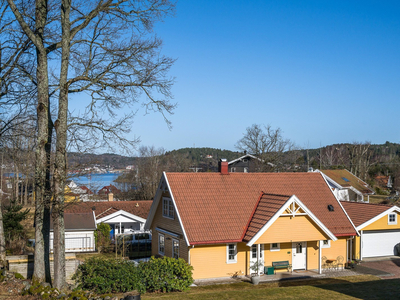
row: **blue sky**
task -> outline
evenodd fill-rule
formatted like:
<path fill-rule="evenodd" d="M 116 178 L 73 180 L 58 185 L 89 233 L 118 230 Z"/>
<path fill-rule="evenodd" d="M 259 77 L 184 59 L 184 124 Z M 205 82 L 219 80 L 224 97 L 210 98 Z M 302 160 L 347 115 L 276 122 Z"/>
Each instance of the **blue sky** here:
<path fill-rule="evenodd" d="M 155 26 L 155 33 L 164 40 L 163 54 L 178 59 L 169 73 L 177 80 L 172 90 L 178 106 L 170 119 L 174 128 L 170 131 L 159 114 L 145 115 L 140 110 L 132 127 L 132 135 L 140 136 L 143 145 L 161 147 L 170 150 L 186 147 L 208 147 L 235 150 L 235 144 L 242 136 L 246 128 L 254 124 L 269 124 L 274 128 L 281 127 L 285 138 L 289 138 L 302 148 L 315 148 L 336 143 L 361 142 L 383 143 L 387 141 L 400 143 L 399 119 L 400 105 L 400 1 L 357 1 L 353 0 L 317 1 L 218 1 L 185 0 L 177 3 L 176 16 L 168 18 Z"/>

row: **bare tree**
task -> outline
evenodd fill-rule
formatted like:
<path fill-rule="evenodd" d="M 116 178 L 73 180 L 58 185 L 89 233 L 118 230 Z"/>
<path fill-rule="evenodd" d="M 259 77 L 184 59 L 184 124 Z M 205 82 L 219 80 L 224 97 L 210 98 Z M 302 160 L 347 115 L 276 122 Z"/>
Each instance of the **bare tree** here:
<path fill-rule="evenodd" d="M 350 172 L 351 172 L 365 181 L 367 178 L 368 172 L 373 163 L 371 159 L 372 157 L 372 151 L 370 142 L 361 143 L 357 142 L 352 143 L 348 146 L 348 150 L 350 163 Z"/>
<path fill-rule="evenodd" d="M 151 0 L 137 1 L 121 0 L 75 1 L 65 0 L 57 1 L 37 0 L 34 7 L 25 1 L 6 0 L 20 26 L 33 47 L 36 60 L 35 69 L 21 68 L 37 86 L 37 113 L 38 127 L 36 153 L 36 239 L 34 276 L 40 280 L 50 280 L 46 274 L 49 269 L 45 265 L 48 260 L 48 229 L 50 189 L 50 164 L 52 133 L 55 129 L 55 152 L 53 186 L 54 257 L 55 267 L 54 286 L 61 289 L 65 283 L 64 226 L 63 215 L 64 189 L 67 169 L 66 154 L 68 141 L 76 148 L 86 147 L 88 143 L 85 137 L 96 136 L 95 143 L 91 143 L 92 147 L 109 146 L 114 142 L 126 149 L 133 146 L 138 141 L 126 139 L 123 135 L 130 130 L 129 122 L 135 113 L 129 112 L 121 118 L 117 117 L 116 110 L 132 111 L 132 105 L 142 99 L 146 112 L 151 110 L 159 112 L 164 116 L 164 120 L 169 124 L 166 114 L 171 113 L 175 106 L 168 101 L 172 98 L 170 91 L 173 79 L 167 77 L 167 72 L 173 63 L 172 59 L 160 55 L 161 41 L 154 37 L 149 36 L 153 23 L 161 19 L 173 11 L 174 5 L 167 0 Z M 85 112 L 76 114 L 69 111 L 69 94 L 76 94 L 84 92 L 90 96 Z M 51 98 L 58 98 L 56 120 L 52 122 L 51 109 Z M 49 59 L 59 62 L 53 71 L 49 71 Z M 99 133 L 103 139 L 97 138 Z"/>
<path fill-rule="evenodd" d="M 139 157 L 135 176 L 135 180 L 136 186 L 138 190 L 138 194 L 139 198 L 146 200 L 153 199 L 158 186 L 159 180 L 164 169 L 163 157 L 166 151 L 162 148 L 158 148 L 158 149 L 153 146 L 143 146 L 139 148 Z"/>
<path fill-rule="evenodd" d="M 276 170 L 281 162 L 282 153 L 293 149 L 294 145 L 289 139 L 283 139 L 281 128 L 274 129 L 269 125 L 262 125 L 254 124 L 251 126 L 246 128 L 246 131 L 241 139 L 235 144 L 236 148 L 242 151 L 246 151 L 247 153 L 252 154 L 261 159 L 263 163 L 263 169 L 260 171 L 264 171 L 272 168 Z"/>

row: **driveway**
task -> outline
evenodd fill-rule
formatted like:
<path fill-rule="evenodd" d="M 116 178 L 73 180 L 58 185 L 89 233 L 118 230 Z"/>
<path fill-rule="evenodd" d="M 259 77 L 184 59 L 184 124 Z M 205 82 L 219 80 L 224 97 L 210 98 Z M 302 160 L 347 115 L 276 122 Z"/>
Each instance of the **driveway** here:
<path fill-rule="evenodd" d="M 396 257 L 397 258 L 392 257 L 388 258 L 378 258 L 374 260 L 370 259 L 361 263 L 356 267 L 356 271 L 361 273 L 372 274 L 377 276 L 383 279 L 387 279 L 400 278 L 400 258 Z"/>

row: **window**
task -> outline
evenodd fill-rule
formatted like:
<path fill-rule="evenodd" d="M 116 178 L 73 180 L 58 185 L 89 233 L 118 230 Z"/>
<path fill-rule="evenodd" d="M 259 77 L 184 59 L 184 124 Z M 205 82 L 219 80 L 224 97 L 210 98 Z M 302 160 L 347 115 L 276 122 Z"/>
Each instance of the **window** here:
<path fill-rule="evenodd" d="M 270 251 L 280 251 L 280 243 L 271 243 L 270 246 Z"/>
<path fill-rule="evenodd" d="M 249 168 L 248 167 L 244 167 L 244 173 L 248 173 L 249 172 Z"/>
<path fill-rule="evenodd" d="M 254 259 L 258 258 L 257 257 L 257 245 L 252 245 L 251 248 L 251 257 Z M 260 251 L 259 255 L 260 259 L 262 259 L 263 253 L 263 249 L 264 251 L 263 245 L 260 245 Z"/>
<path fill-rule="evenodd" d="M 158 252 L 160 255 L 164 255 L 165 253 L 165 236 L 163 234 L 159 234 L 158 237 Z"/>
<path fill-rule="evenodd" d="M 227 263 L 236 263 L 237 261 L 237 244 L 227 244 Z"/>
<path fill-rule="evenodd" d="M 163 216 L 172 219 L 174 219 L 174 207 L 172 201 L 172 199 L 168 198 L 163 198 Z"/>
<path fill-rule="evenodd" d="M 173 239 L 173 250 L 172 248 L 173 252 L 172 250 L 173 254 L 173 258 L 174 258 L 178 259 L 179 257 L 179 241 L 175 239 Z"/>
<path fill-rule="evenodd" d="M 236 168 L 234 167 L 232 167 L 231 170 L 231 172 L 236 172 Z"/>
<path fill-rule="evenodd" d="M 388 223 L 389 225 L 393 225 L 397 224 L 397 214 L 395 213 L 390 213 L 392 214 L 388 214 Z"/>
<path fill-rule="evenodd" d="M 322 242 L 322 246 L 320 247 L 325 248 L 330 248 L 330 240 L 323 240 Z"/>

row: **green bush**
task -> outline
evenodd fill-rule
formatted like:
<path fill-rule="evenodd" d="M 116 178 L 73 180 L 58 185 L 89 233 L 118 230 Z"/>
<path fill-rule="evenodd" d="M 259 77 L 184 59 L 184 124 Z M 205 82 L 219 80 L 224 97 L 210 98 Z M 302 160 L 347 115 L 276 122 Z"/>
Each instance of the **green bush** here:
<path fill-rule="evenodd" d="M 99 252 L 104 252 L 110 245 L 110 234 L 111 228 L 109 224 L 105 223 L 101 223 L 97 225 L 97 228 L 95 232 L 94 232 L 96 248 L 97 248 Z"/>
<path fill-rule="evenodd" d="M 79 265 L 78 269 L 72 279 L 76 279 L 79 284 L 79 288 L 93 291 L 100 294 L 116 292 L 125 292 L 133 290 L 137 290 L 141 292 L 145 292 L 145 287 L 141 283 L 139 275 L 139 269 L 132 262 L 119 259 L 109 259 L 95 258 L 96 257 L 86 260 L 84 264 Z"/>
<path fill-rule="evenodd" d="M 168 257 L 158 258 L 153 257 L 147 262 L 141 262 L 139 265 L 140 272 L 142 277 L 142 280 L 146 287 L 146 290 L 151 292 L 158 291 L 166 292 L 177 291 L 184 291 L 188 289 L 193 282 L 192 273 L 193 267 L 188 264 L 182 259 L 176 259 Z"/>
<path fill-rule="evenodd" d="M 138 266 L 129 261 L 117 259 L 112 259 L 92 258 L 88 260 L 83 264 L 79 266 L 77 272 L 73 277 L 79 284 L 79 288 L 93 291 L 102 294 L 106 293 L 125 292 L 135 290 L 141 293 L 157 291 L 167 292 L 174 291 L 186 291 L 193 282 L 192 273 L 192 267 L 186 263 L 183 259 L 177 259 L 165 257 L 157 259 L 153 257 L 147 262 L 140 262 Z"/>

